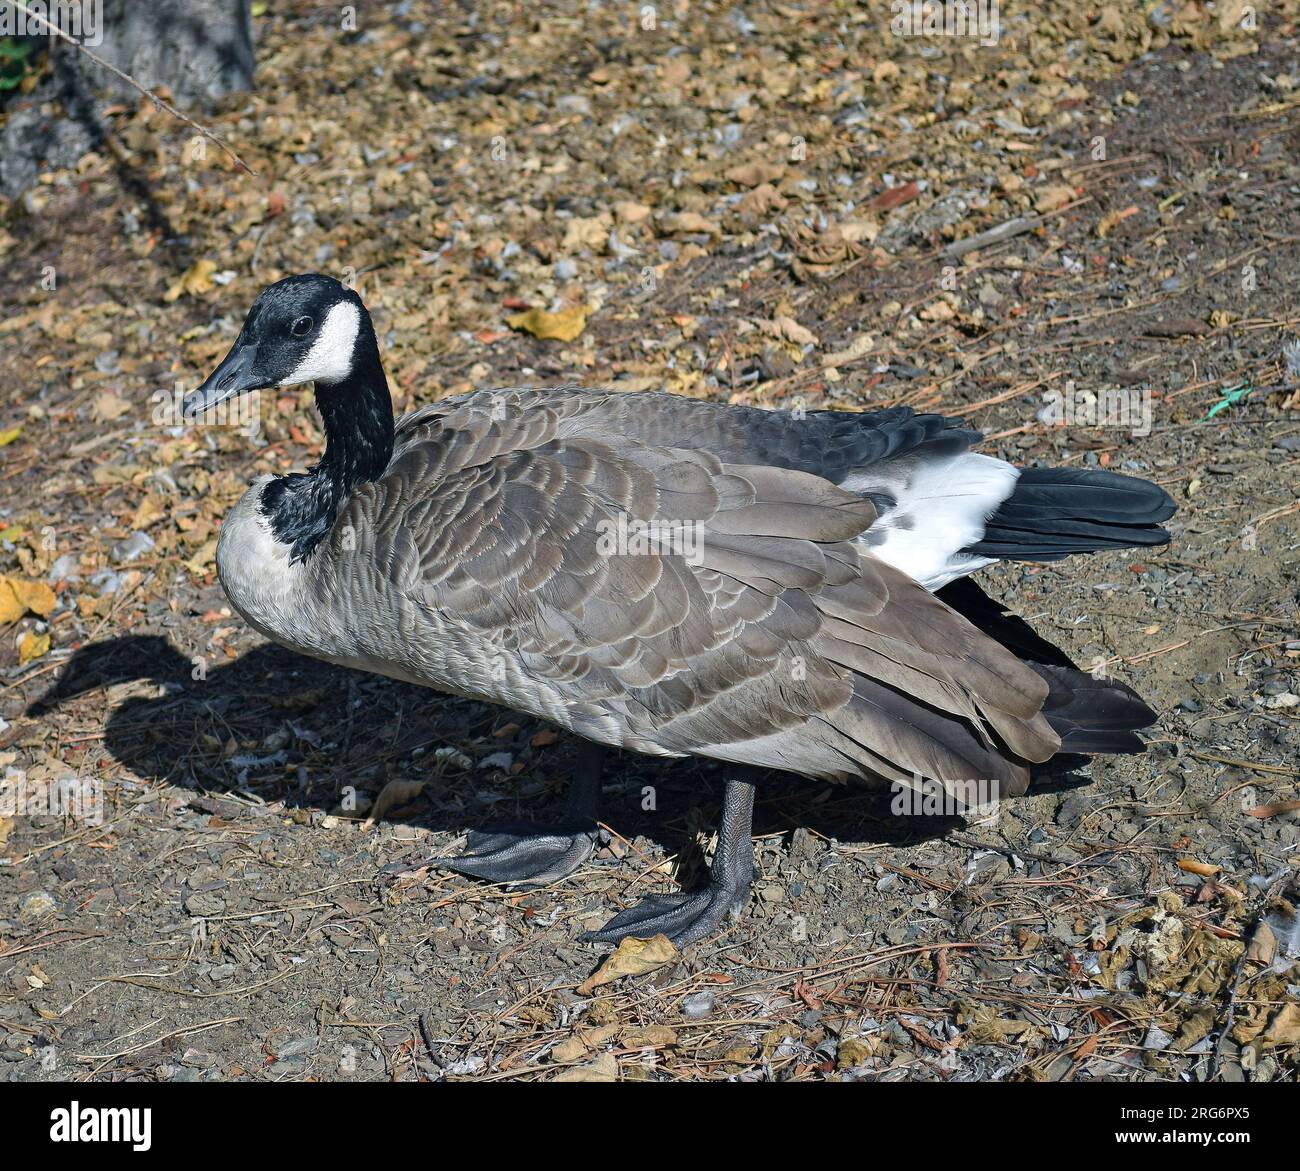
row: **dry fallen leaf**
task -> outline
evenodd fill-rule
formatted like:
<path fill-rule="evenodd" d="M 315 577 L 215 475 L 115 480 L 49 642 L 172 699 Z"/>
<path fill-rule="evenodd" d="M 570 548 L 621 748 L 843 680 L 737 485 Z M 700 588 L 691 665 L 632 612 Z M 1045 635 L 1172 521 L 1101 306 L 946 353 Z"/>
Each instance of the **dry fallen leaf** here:
<path fill-rule="evenodd" d="M 584 331 L 589 309 L 585 306 L 575 306 L 553 314 L 538 307 L 507 318 L 507 323 L 512 329 L 521 330 L 541 339 L 567 341 L 572 341 Z"/>
<path fill-rule="evenodd" d="M 754 188 L 762 184 L 774 183 L 784 175 L 785 168 L 781 164 L 756 162 L 732 167 L 724 172 L 724 177 L 730 181 L 746 187 Z"/>
<path fill-rule="evenodd" d="M 608 212 L 592 217 L 575 217 L 568 222 L 565 236 L 561 247 L 563 252 L 570 254 L 579 252 L 584 249 L 591 249 L 598 253 L 604 251 L 612 221 Z"/>
<path fill-rule="evenodd" d="M 559 1064 L 566 1064 L 578 1061 L 586 1054 L 613 1039 L 624 1026 L 617 1024 L 609 1024 L 589 1030 L 578 1029 L 574 1036 L 558 1044 L 551 1050 L 550 1057 L 553 1062 Z"/>
<path fill-rule="evenodd" d="M 49 632 L 41 633 L 29 630 L 23 632 L 18 641 L 19 664 L 24 665 L 41 657 L 49 652 L 51 644 Z"/>
<path fill-rule="evenodd" d="M 1256 925 L 1248 947 L 1247 957 L 1250 961 L 1265 966 L 1270 965 L 1276 957 L 1278 949 L 1278 943 L 1275 935 L 1267 922 L 1261 919 Z"/>
<path fill-rule="evenodd" d="M 143 530 L 168 514 L 158 499 L 151 495 L 145 495 L 141 500 L 129 523 L 132 530 Z"/>
<path fill-rule="evenodd" d="M 663 229 L 669 233 L 722 235 L 721 229 L 718 224 L 695 212 L 682 212 L 668 215 L 663 218 Z"/>
<path fill-rule="evenodd" d="M 206 574 L 214 566 L 217 546 L 217 538 L 212 538 L 205 542 L 184 564 L 196 575 Z"/>
<path fill-rule="evenodd" d="M 945 300 L 937 300 L 920 311 L 919 317 L 923 320 L 937 322 L 950 320 L 957 314 L 952 306 Z"/>
<path fill-rule="evenodd" d="M 849 220 L 841 222 L 839 226 L 843 238 L 851 244 L 873 243 L 879 235 L 879 225 L 873 220 Z"/>
<path fill-rule="evenodd" d="M 614 205 L 614 211 L 619 222 L 626 225 L 636 224 L 647 218 L 652 212 L 652 208 L 648 205 L 632 201 L 620 201 Z"/>
<path fill-rule="evenodd" d="M 376 798 L 363 827 L 369 829 L 390 811 L 409 803 L 422 792 L 425 782 L 421 781 L 393 780 L 386 783 Z"/>
<path fill-rule="evenodd" d="M 12 577 L 0 577 L 0 625 L 16 621 L 29 611 L 41 617 L 48 617 L 53 610 L 57 601 L 53 590 L 43 582 L 25 580 Z"/>
<path fill-rule="evenodd" d="M 183 295 L 195 296 L 208 292 L 213 286 L 212 276 L 217 270 L 217 265 L 210 260 L 200 259 L 193 264 L 168 290 L 164 295 L 163 300 L 170 303 L 175 301 Z"/>
<path fill-rule="evenodd" d="M 556 1082 L 599 1082 L 604 1083 L 618 1081 L 618 1067 L 616 1058 L 611 1054 L 604 1054 L 589 1064 L 565 1069 L 552 1080 Z"/>
<path fill-rule="evenodd" d="M 642 1027 L 633 1026 L 625 1028 L 620 1035 L 619 1042 L 624 1048 L 639 1049 L 660 1049 L 678 1046 L 678 1034 L 674 1029 L 663 1025 L 650 1025 Z"/>
<path fill-rule="evenodd" d="M 740 215 L 749 218 L 761 217 L 772 211 L 782 211 L 790 202 L 784 197 L 770 184 L 764 183 L 747 192 L 738 202 L 736 206 Z"/>
<path fill-rule="evenodd" d="M 887 210 L 900 206 L 917 198 L 921 193 L 921 186 L 914 180 L 906 183 L 897 185 L 887 188 L 867 202 L 867 207 L 877 210 Z"/>
<path fill-rule="evenodd" d="M 1292 1003 L 1283 1006 L 1275 1016 L 1264 1033 L 1264 1040 L 1270 1044 L 1287 1045 L 1300 1042 L 1300 1004 Z"/>
<path fill-rule="evenodd" d="M 849 345 L 846 349 L 829 354 L 821 361 L 824 368 L 835 368 L 855 362 L 870 352 L 874 344 L 873 336 L 866 334 L 859 334 Z"/>
<path fill-rule="evenodd" d="M 1054 184 L 1040 188 L 1035 195 L 1035 207 L 1038 212 L 1049 212 L 1060 208 L 1074 201 L 1076 194 L 1073 188 L 1063 184 Z"/>
<path fill-rule="evenodd" d="M 608 957 L 602 967 L 578 988 L 579 996 L 589 996 L 594 989 L 608 983 L 653 971 L 674 961 L 679 955 L 678 949 L 665 935 L 659 934 L 648 940 L 629 938 L 622 940 L 615 951 Z"/>
<path fill-rule="evenodd" d="M 111 391 L 107 390 L 97 396 L 93 405 L 93 413 L 96 419 L 102 421 L 114 421 L 132 409 L 131 403 Z"/>
<path fill-rule="evenodd" d="M 800 346 L 811 344 L 815 346 L 819 343 L 817 336 L 789 316 L 778 316 L 770 321 L 761 321 L 757 323 L 762 330 L 772 336 L 786 340 Z"/>

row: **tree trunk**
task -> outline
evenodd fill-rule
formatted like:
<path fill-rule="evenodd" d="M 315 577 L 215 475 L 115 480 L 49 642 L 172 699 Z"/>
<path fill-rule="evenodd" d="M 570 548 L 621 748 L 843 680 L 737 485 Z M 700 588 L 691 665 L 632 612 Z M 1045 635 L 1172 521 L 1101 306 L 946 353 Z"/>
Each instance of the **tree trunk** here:
<path fill-rule="evenodd" d="M 102 41 L 94 46 L 92 36 L 82 36 L 94 53 L 150 89 L 167 88 L 179 109 L 192 114 L 223 95 L 253 88 L 254 58 L 249 0 L 102 0 Z M 67 43 L 52 40 L 54 74 L 29 95 L 10 98 L 2 112 L 7 116 L 0 134 L 0 194 L 11 199 L 34 184 L 42 167 L 67 168 L 102 142 L 104 132 L 100 112 L 103 102 L 139 99 L 138 91 Z M 41 112 L 53 102 L 54 112 Z M 88 24 L 83 33 L 94 34 Z"/>
<path fill-rule="evenodd" d="M 104 40 L 93 51 L 148 88 L 169 87 L 179 108 L 187 110 L 227 94 L 252 88 L 254 63 L 249 0 L 104 0 Z M 137 97 L 132 88 L 67 45 L 59 46 L 95 88 L 116 99 Z"/>

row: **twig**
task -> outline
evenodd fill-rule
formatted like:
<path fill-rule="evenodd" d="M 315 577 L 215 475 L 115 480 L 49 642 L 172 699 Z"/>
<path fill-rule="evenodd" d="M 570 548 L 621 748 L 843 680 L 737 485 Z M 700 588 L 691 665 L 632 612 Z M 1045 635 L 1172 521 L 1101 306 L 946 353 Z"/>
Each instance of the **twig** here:
<path fill-rule="evenodd" d="M 430 1059 L 441 1068 L 441 1061 L 435 1049 L 436 1042 L 433 1037 L 429 1021 L 429 1015 L 427 1011 L 420 1014 L 418 1021 L 420 1034 Z"/>
<path fill-rule="evenodd" d="M 1189 755 L 1202 761 L 1218 763 L 1258 772 L 1269 773 L 1287 776 L 1300 776 L 1300 771 L 1274 765 L 1270 765 L 1193 750 L 1189 750 Z"/>
<path fill-rule="evenodd" d="M 1015 385 L 1004 391 L 974 403 L 947 410 L 946 414 L 959 417 L 971 414 L 978 410 L 1018 397 L 1061 377 L 1061 372 L 1057 371 L 1038 379 Z"/>
<path fill-rule="evenodd" d="M 0 0 L 0 3 L 8 3 L 56 37 L 73 46 L 101 67 L 106 69 L 150 99 L 159 107 L 212 141 L 226 153 L 238 166 L 251 175 L 258 175 L 223 139 L 174 107 L 153 91 L 144 86 L 109 62 L 96 54 L 44 17 L 28 8 L 21 0 Z"/>
<path fill-rule="evenodd" d="M 241 1021 L 246 1018 L 236 1016 L 215 1019 L 196 1026 L 179 1029 L 165 1034 L 151 1041 L 144 1042 L 121 1051 L 109 1054 L 87 1054 L 77 1055 L 76 1060 L 84 1062 L 99 1061 L 102 1062 L 86 1075 L 86 1081 L 94 1077 L 113 1061 L 148 1049 L 158 1045 L 165 1041 L 198 1033 Z M 125 1039 L 159 1023 L 161 1018 L 127 1034 L 121 1039 Z"/>
<path fill-rule="evenodd" d="M 1042 225 L 1042 218 L 1036 214 L 1014 218 L 995 227 L 955 242 L 949 245 L 946 250 L 952 257 L 960 257 L 967 253 L 981 249 L 1036 229 Z"/>

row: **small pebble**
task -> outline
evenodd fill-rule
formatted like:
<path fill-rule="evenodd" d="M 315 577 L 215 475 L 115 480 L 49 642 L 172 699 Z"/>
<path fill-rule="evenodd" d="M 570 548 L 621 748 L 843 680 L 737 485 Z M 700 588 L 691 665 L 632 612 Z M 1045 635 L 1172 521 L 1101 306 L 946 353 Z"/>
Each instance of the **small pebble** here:
<path fill-rule="evenodd" d="M 30 920 L 38 918 L 54 910 L 57 905 L 55 898 L 46 891 L 38 891 L 27 894 L 20 899 L 18 904 L 19 918 L 23 920 Z"/>

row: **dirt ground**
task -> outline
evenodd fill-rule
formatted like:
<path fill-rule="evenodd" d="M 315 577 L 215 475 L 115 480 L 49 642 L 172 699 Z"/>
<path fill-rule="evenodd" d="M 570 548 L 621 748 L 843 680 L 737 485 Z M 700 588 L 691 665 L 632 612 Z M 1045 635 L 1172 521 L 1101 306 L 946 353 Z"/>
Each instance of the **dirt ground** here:
<path fill-rule="evenodd" d="M 1244 30 L 1232 4 L 1004 7 L 999 43 L 892 35 L 887 5 L 665 3 L 648 26 L 638 5 L 545 4 L 368 5 L 357 29 L 339 29 L 337 6 L 276 3 L 258 19 L 259 91 L 226 103 L 209 122 L 257 175 L 148 104 L 115 112 L 107 146 L 2 210 L 0 307 L 0 761 L 12 805 L 0 815 L 0 1079 L 1296 1080 L 1300 1064 L 1300 930 L 1297 926 L 1300 489 L 1300 58 L 1293 2 Z M 772 779 L 756 807 L 758 880 L 741 922 L 649 973 L 584 988 L 606 951 L 575 939 L 635 899 L 701 875 L 722 788 L 712 765 L 618 757 L 605 774 L 607 847 L 567 881 L 513 893 L 408 863 L 458 852 L 467 827 L 556 812 L 575 743 L 515 714 L 311 662 L 262 641 L 231 614 L 212 569 L 216 527 L 252 477 L 309 464 L 321 438 L 308 393 L 271 396 L 256 439 L 233 428 L 179 427 L 152 399 L 211 370 L 261 285 L 306 269 L 351 276 L 373 310 L 399 406 L 496 383 L 652 387 L 781 409 L 907 404 L 962 416 L 988 434 L 986 449 L 1022 464 L 1102 465 L 1156 479 L 1180 502 L 1169 547 L 983 571 L 986 588 L 1087 667 L 1127 680 L 1162 714 L 1147 754 L 1059 769 L 983 819 L 893 816 L 887 793 Z M 536 337 L 506 320 L 531 307 L 567 312 L 584 327 L 569 341 Z M 87 806 L 44 813 L 32 801 L 68 777 Z M 1136 414 L 1088 416 L 1106 394 Z"/>

